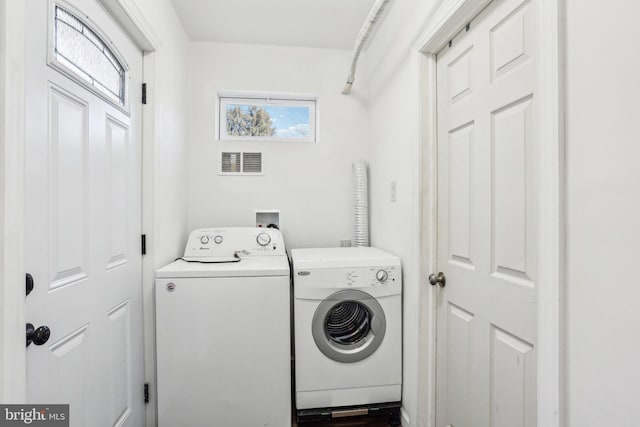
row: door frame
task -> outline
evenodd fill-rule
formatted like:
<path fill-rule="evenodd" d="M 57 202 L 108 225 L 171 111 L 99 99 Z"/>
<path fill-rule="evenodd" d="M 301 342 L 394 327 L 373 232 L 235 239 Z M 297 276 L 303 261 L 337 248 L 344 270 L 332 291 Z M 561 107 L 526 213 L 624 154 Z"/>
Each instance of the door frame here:
<path fill-rule="evenodd" d="M 24 261 L 24 186 L 25 107 L 26 103 L 25 84 L 26 57 L 24 48 L 28 26 L 28 13 L 25 2 L 21 0 L 0 0 L 0 83 L 0 378 L 0 403 L 23 403 L 26 398 L 26 351 L 24 330 L 26 306 L 24 282 L 25 278 Z M 107 11 L 131 38 L 143 54 L 154 51 L 161 46 L 161 41 L 140 11 L 132 0 L 95 0 L 104 6 Z M 152 144 L 151 136 L 145 135 L 143 128 L 142 145 Z M 152 160 L 142 157 L 142 170 L 151 165 Z M 141 125 L 146 114 L 154 114 L 142 109 Z"/>
<path fill-rule="evenodd" d="M 536 154 L 538 178 L 535 183 L 539 197 L 538 217 L 539 237 L 538 261 L 537 380 L 537 426 L 560 427 L 563 423 L 563 399 L 564 387 L 562 362 L 564 353 L 562 339 L 564 334 L 562 304 L 565 279 L 564 258 L 565 215 L 564 210 L 565 186 L 564 127 L 564 0 L 539 0 L 537 5 L 538 103 L 539 135 L 544 144 L 539 144 Z M 419 370 L 420 426 L 435 426 L 436 374 L 436 289 L 428 284 L 428 275 L 437 270 L 437 128 L 436 79 L 436 54 L 493 0 L 445 0 L 438 10 L 432 15 L 413 44 L 413 48 L 420 53 L 420 189 L 420 254 L 421 268 Z"/>
<path fill-rule="evenodd" d="M 23 259 L 24 165 L 25 73 L 25 49 L 27 13 L 26 6 L 23 1 L 0 0 L 0 42 L 3 46 L 0 50 L 0 227 L 0 326 L 0 401 L 8 403 L 20 402 L 24 400 L 26 388 L 24 321 L 25 306 L 24 269 Z"/>

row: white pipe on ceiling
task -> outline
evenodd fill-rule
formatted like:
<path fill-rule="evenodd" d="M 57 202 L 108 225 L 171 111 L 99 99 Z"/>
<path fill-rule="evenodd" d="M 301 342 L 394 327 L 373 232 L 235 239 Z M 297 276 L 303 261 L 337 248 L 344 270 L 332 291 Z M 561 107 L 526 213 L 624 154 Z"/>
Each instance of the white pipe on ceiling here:
<path fill-rule="evenodd" d="M 376 0 L 369 13 L 365 22 L 361 28 L 355 43 L 353 51 L 353 57 L 346 84 L 342 92 L 345 95 L 349 94 L 355 79 L 356 66 L 361 52 L 376 23 L 380 18 L 384 12 L 386 6 L 392 0 Z"/>

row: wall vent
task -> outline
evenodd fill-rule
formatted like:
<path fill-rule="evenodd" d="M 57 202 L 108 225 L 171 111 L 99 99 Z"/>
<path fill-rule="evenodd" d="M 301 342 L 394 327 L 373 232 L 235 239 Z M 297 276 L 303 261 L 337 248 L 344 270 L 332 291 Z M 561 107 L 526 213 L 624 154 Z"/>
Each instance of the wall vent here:
<path fill-rule="evenodd" d="M 221 152 L 219 175 L 263 175 L 263 152 Z"/>

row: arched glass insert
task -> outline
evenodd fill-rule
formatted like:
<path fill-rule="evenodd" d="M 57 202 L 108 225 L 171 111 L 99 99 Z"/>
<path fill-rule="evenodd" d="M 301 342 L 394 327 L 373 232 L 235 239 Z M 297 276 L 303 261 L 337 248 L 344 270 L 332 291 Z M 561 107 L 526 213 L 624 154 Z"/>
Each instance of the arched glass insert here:
<path fill-rule="evenodd" d="M 55 29 L 54 54 L 56 61 L 114 101 L 121 105 L 125 105 L 125 69 L 104 41 L 90 28 L 72 14 L 59 6 L 55 6 Z"/>

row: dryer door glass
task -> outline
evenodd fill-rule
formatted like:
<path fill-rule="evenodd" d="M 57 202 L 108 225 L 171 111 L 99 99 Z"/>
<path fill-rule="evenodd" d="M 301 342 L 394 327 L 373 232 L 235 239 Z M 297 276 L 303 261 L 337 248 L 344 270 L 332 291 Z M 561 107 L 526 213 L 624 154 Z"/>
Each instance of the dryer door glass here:
<path fill-rule="evenodd" d="M 372 315 L 365 305 L 357 301 L 347 301 L 336 305 L 332 307 L 326 317 L 326 332 L 329 339 L 336 344 L 345 345 L 354 345 L 360 343 L 366 338 L 370 331 L 370 322 Z"/>
<path fill-rule="evenodd" d="M 384 338 L 386 327 L 386 321 L 384 311 L 376 299 L 365 292 L 351 289 L 338 291 L 327 298 L 319 304 L 314 314 L 312 322 L 312 331 L 314 340 L 317 346 L 322 353 L 333 360 L 345 363 L 350 363 L 364 360 L 376 351 Z"/>

